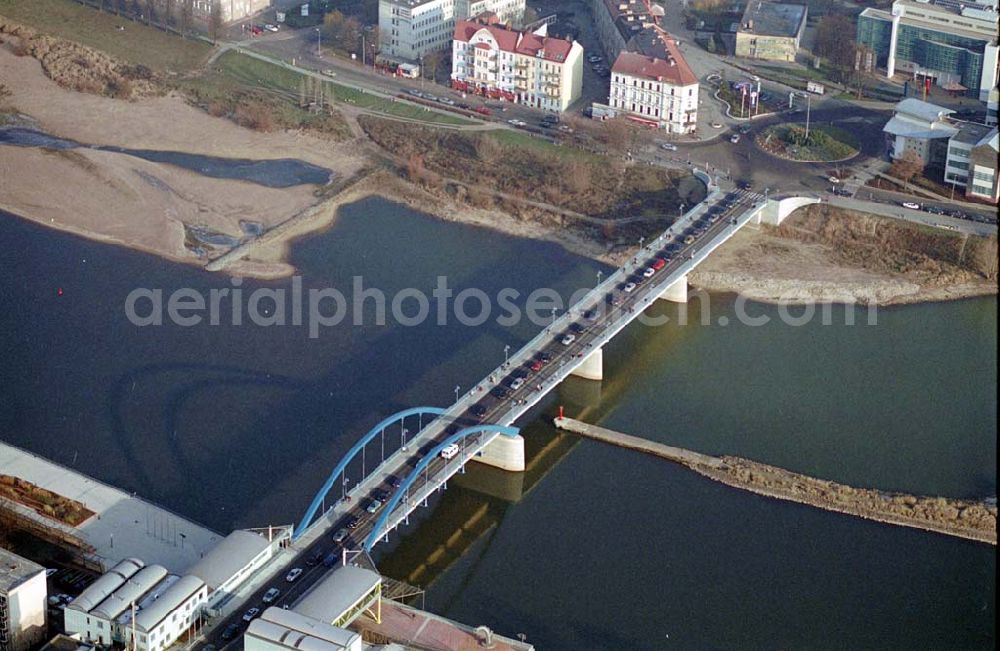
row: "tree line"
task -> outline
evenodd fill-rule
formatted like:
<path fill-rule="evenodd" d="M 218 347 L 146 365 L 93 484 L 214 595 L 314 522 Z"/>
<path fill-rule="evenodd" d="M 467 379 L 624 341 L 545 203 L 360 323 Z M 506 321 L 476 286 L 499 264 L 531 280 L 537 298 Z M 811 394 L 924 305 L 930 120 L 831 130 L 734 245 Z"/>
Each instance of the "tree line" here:
<path fill-rule="evenodd" d="M 194 28 L 195 18 L 195 0 L 76 0 L 77 2 L 93 7 L 102 12 L 112 13 L 148 25 L 179 32 L 182 36 L 191 33 Z M 223 27 L 223 20 L 221 0 L 213 0 L 208 18 L 209 36 L 216 41 Z"/>

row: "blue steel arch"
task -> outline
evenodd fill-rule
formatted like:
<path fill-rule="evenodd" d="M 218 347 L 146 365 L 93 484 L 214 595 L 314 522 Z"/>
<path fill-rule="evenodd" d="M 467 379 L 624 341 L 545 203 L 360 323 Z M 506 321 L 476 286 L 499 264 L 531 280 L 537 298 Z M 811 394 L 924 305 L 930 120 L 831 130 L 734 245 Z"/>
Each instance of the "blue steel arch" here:
<path fill-rule="evenodd" d="M 417 407 L 400 411 L 382 420 L 360 439 L 343 457 L 334 468 L 326 481 L 317 493 L 292 536 L 297 539 L 308 527 L 331 489 L 337 477 L 343 473 L 348 465 L 365 446 L 387 427 L 410 416 L 417 415 L 428 415 L 439 416 L 445 413 L 445 409 L 430 407 Z"/>
<path fill-rule="evenodd" d="M 496 431 L 505 436 L 512 437 L 517 436 L 520 430 L 516 427 L 491 424 L 482 424 L 465 428 L 446 438 L 418 462 L 414 469 L 400 485 L 386 505 L 382 508 L 382 512 L 365 542 L 364 547 L 365 551 L 370 552 L 381 536 L 380 532 L 387 522 L 392 512 L 423 469 L 447 446 L 470 435 L 486 431 Z"/>

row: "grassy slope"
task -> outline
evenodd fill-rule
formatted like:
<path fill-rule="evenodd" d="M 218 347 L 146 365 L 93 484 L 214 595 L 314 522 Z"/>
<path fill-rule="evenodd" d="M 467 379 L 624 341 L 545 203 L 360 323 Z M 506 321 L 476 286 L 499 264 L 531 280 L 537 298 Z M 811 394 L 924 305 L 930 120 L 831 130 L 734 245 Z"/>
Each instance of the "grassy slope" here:
<path fill-rule="evenodd" d="M 232 51 L 223 55 L 216 63 L 226 76 L 245 86 L 265 88 L 297 101 L 301 82 L 303 78 L 299 72 Z M 329 81 L 324 81 L 326 97 L 340 103 L 346 103 L 400 117 L 412 118 L 431 123 L 460 125 L 474 123 L 461 117 L 434 112 L 406 103 L 392 101 Z"/>
<path fill-rule="evenodd" d="M 140 64 L 162 71 L 186 72 L 196 68 L 206 59 L 211 49 L 209 45 L 199 41 L 187 39 L 136 23 L 107 12 L 103 13 L 69 0 L 0 0 L 0 14 L 44 32 L 98 49 L 131 63 Z M 125 30 L 118 30 L 117 26 L 123 26 Z"/>

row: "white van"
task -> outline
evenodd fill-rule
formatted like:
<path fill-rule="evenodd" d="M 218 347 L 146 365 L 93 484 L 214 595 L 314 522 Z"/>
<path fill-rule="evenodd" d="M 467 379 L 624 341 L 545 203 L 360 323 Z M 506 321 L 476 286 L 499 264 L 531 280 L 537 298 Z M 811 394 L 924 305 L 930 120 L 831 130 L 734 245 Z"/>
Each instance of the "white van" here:
<path fill-rule="evenodd" d="M 445 460 L 449 460 L 457 456 L 460 450 L 457 444 L 452 443 L 447 446 L 440 452 L 440 456 Z"/>

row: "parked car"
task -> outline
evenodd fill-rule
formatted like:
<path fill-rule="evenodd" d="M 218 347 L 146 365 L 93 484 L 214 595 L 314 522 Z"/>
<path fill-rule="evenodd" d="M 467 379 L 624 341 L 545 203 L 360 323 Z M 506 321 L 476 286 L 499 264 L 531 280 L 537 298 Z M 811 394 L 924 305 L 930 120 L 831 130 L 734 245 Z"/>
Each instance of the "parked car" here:
<path fill-rule="evenodd" d="M 734 144 L 740 143 L 739 142 L 741 138 L 741 137 L 739 133 L 735 133 L 737 134 L 733 134 L 730 138 L 730 142 Z"/>
<path fill-rule="evenodd" d="M 678 150 L 677 146 L 671 143 L 661 143 L 660 146 L 663 149 L 667 151 L 676 151 Z"/>
<path fill-rule="evenodd" d="M 285 578 L 286 582 L 290 583 L 296 581 L 300 577 L 303 572 L 301 568 L 296 567 L 289 571 Z"/>
<path fill-rule="evenodd" d="M 743 124 L 738 127 L 738 132 L 741 134 L 745 135 L 749 134 L 751 130 L 751 126 L 748 124 Z"/>
<path fill-rule="evenodd" d="M 421 98 L 425 95 L 419 90 L 413 89 L 408 89 L 406 92 L 412 96 L 420 98 Z"/>
<path fill-rule="evenodd" d="M 521 120 L 517 119 L 511 119 L 507 121 L 511 125 L 518 128 L 522 128 L 528 125 L 527 123 Z"/>
<path fill-rule="evenodd" d="M 591 63 L 598 63 L 602 61 L 603 59 L 604 58 L 598 55 L 590 55 L 587 60 Z"/>
<path fill-rule="evenodd" d="M 280 594 L 280 589 L 272 587 L 263 595 L 262 599 L 263 603 L 271 603 L 275 601 Z"/>
<path fill-rule="evenodd" d="M 626 293 L 630 293 L 634 291 L 638 285 L 634 282 L 627 282 L 622 290 Z"/>
<path fill-rule="evenodd" d="M 478 106 L 472 110 L 476 112 L 486 116 L 491 116 L 492 112 L 488 107 L 482 106 Z"/>
<path fill-rule="evenodd" d="M 391 475 L 386 478 L 386 484 L 390 486 L 393 490 L 400 486 L 402 482 L 396 475 Z"/>
<path fill-rule="evenodd" d="M 913 202 L 902 202 L 902 206 L 909 209 L 916 210 L 920 210 L 921 208 L 920 204 Z"/>
<path fill-rule="evenodd" d="M 645 278 L 649 278 L 653 276 L 656 272 L 656 270 L 652 267 L 648 267 L 643 271 L 643 275 Z"/>
<path fill-rule="evenodd" d="M 841 181 L 838 177 L 834 176 L 829 176 L 827 180 L 831 183 L 834 184 L 839 184 Z"/>
<path fill-rule="evenodd" d="M 360 524 L 360 518 L 357 516 L 352 514 L 346 519 L 345 524 L 346 527 L 351 530 L 356 529 Z"/>
<path fill-rule="evenodd" d="M 544 366 L 544 362 L 538 359 L 534 359 L 530 364 L 531 371 L 537 372 L 541 370 Z"/>
<path fill-rule="evenodd" d="M 264 29 L 271 32 L 278 32 L 280 28 L 276 25 L 272 24 L 264 24 Z"/>
<path fill-rule="evenodd" d="M 509 381 L 509 386 L 512 391 L 516 391 L 524 385 L 525 381 L 524 377 L 516 377 Z"/>
<path fill-rule="evenodd" d="M 256 607 L 251 607 L 246 611 L 242 617 L 242 621 L 248 622 L 252 621 L 260 612 L 260 609 Z"/>
<path fill-rule="evenodd" d="M 665 267 L 667 261 L 661 258 L 662 259 L 657 259 L 652 263 L 651 267 L 656 271 L 658 271 Z"/>
<path fill-rule="evenodd" d="M 238 624 L 234 623 L 230 623 L 223 631 L 221 635 L 222 640 L 227 641 L 234 639 L 239 632 L 240 628 Z"/>
<path fill-rule="evenodd" d="M 381 501 L 377 499 L 371 499 L 366 508 L 366 511 L 371 514 L 376 514 L 383 505 Z"/>
<path fill-rule="evenodd" d="M 575 334 L 567 333 L 562 337 L 560 341 L 562 345 L 567 346 L 571 345 L 576 339 Z"/>

